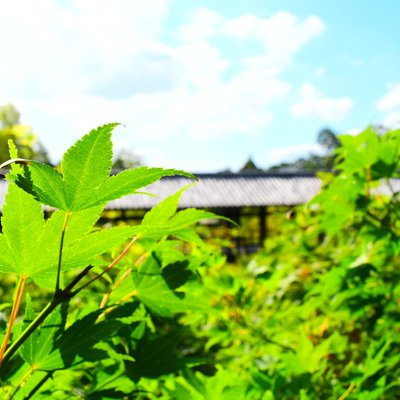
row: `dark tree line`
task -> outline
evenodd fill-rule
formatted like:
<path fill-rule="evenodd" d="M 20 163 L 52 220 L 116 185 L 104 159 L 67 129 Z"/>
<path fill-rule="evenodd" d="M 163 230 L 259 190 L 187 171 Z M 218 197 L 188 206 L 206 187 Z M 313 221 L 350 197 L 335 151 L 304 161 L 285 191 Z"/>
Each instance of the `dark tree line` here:
<path fill-rule="evenodd" d="M 274 165 L 268 168 L 267 171 L 286 172 L 296 172 L 303 171 L 307 172 L 324 171 L 330 171 L 334 168 L 335 153 L 334 151 L 341 145 L 340 141 L 335 133 L 330 129 L 327 128 L 320 131 L 317 137 L 317 142 L 322 146 L 326 153 L 322 155 L 316 154 L 310 154 L 304 157 L 301 157 L 294 161 L 290 162 L 285 162 Z M 239 171 L 240 173 L 252 172 L 250 173 L 259 172 L 263 172 L 263 170 L 256 166 L 251 157 L 248 160 Z"/>

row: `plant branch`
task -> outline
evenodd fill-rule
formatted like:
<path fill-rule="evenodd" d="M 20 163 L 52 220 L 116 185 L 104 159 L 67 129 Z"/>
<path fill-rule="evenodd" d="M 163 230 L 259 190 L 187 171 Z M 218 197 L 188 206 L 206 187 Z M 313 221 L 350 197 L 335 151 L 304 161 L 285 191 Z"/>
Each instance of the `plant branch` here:
<path fill-rule="evenodd" d="M 58 260 L 57 275 L 56 280 L 56 284 L 54 296 L 56 296 L 60 291 L 60 279 L 62 263 L 62 257 L 65 234 L 67 226 L 68 221 L 71 214 L 71 213 L 67 212 L 65 216 L 65 217 L 61 233 L 60 244 Z"/>
<path fill-rule="evenodd" d="M 92 266 L 86 267 L 63 291 L 59 287 L 60 284 L 59 277 L 61 271 L 62 251 L 66 227 L 70 214 L 67 214 L 65 219 L 61 236 L 60 245 L 59 262 L 57 274 L 57 279 L 56 290 L 52 300 L 45 307 L 12 344 L 4 354 L 3 361 L 4 362 L 8 361 L 15 353 L 19 348 L 27 339 L 42 323 L 54 310 L 59 305 L 69 300 L 82 290 L 98 279 L 117 264 L 128 252 L 131 247 L 137 240 L 139 236 L 135 236 L 118 256 L 110 264 L 103 272 L 73 292 L 72 290 L 81 279 L 86 276 L 92 267 Z"/>
<path fill-rule="evenodd" d="M 90 265 L 87 267 L 76 276 L 73 280 L 62 292 L 71 293 L 72 289 L 87 275 L 93 267 L 94 266 Z"/>
<path fill-rule="evenodd" d="M 17 339 L 4 354 L 3 361 L 4 362 L 8 361 L 28 338 L 54 310 L 59 305 L 69 300 L 82 290 L 99 278 L 114 266 L 126 255 L 130 248 L 136 241 L 139 237 L 135 236 L 128 244 L 120 254 L 101 274 L 97 276 L 77 290 L 73 291 L 72 290 L 79 282 L 92 268 L 92 266 L 88 266 L 79 274 L 76 277 L 64 290 L 57 289 L 53 297 L 53 298 L 21 334 Z M 60 250 L 60 256 L 59 260 L 61 260 L 62 247 L 64 238 L 65 230 L 67 224 L 68 218 L 64 220 L 63 233 L 61 237 Z"/>
<path fill-rule="evenodd" d="M 20 276 L 16 289 L 15 296 L 13 304 L 9 322 L 7 326 L 7 330 L 2 343 L 0 350 L 0 366 L 2 363 L 4 354 L 6 350 L 9 340 L 11 336 L 12 329 L 20 307 L 24 291 L 26 281 L 27 277 L 25 276 Z"/>
<path fill-rule="evenodd" d="M 118 256 L 108 265 L 106 269 L 92 279 L 81 287 L 75 290 L 71 295 L 75 295 L 88 286 L 100 278 L 106 273 L 112 269 L 128 252 L 134 243 L 138 240 L 139 236 L 135 236 L 128 244 Z"/>
<path fill-rule="evenodd" d="M 20 335 L 12 344 L 4 354 L 3 362 L 7 362 L 15 353 L 19 348 L 29 337 L 55 309 L 59 305 L 66 302 L 71 299 L 75 295 L 72 291 L 76 284 L 78 284 L 81 279 L 86 276 L 92 267 L 93 266 L 88 266 L 79 274 L 76 277 L 64 290 L 59 290 L 57 294 L 53 298 L 42 310 L 30 324 L 26 328 Z"/>
<path fill-rule="evenodd" d="M 99 308 L 104 308 L 106 305 L 113 291 L 118 288 L 118 287 L 130 274 L 133 270 L 130 266 L 124 273 L 117 281 L 112 287 L 110 291 L 104 295 L 100 304 Z M 142 261 L 146 258 L 148 254 L 147 253 L 143 253 L 136 261 L 134 264 L 137 268 L 139 266 Z M 115 304 L 119 304 L 124 301 L 131 297 L 135 296 L 137 294 L 136 290 L 121 299 L 122 300 L 118 302 Z M 106 314 L 112 311 L 113 307 L 109 309 L 103 313 L 98 317 L 99 320 L 103 318 L 105 314 Z"/>
<path fill-rule="evenodd" d="M 37 316 L 21 334 L 17 339 L 8 349 L 5 353 L 3 358 L 3 362 L 7 362 L 10 358 L 19 348 L 27 339 L 40 325 L 45 319 L 58 305 L 62 303 L 61 297 L 54 297 L 51 302 L 46 305 L 43 309 Z"/>

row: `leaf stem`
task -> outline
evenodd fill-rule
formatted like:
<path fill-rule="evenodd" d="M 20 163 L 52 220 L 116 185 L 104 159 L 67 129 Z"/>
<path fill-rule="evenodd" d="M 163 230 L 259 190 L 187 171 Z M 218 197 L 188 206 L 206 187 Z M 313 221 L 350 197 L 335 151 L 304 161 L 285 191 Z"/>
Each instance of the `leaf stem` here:
<path fill-rule="evenodd" d="M 20 164 L 28 165 L 30 161 L 26 159 L 18 158 L 14 158 L 6 161 L 0 165 L 0 169 L 2 169 L 7 166 L 13 164 L 13 163 Z"/>
<path fill-rule="evenodd" d="M 53 377 L 54 371 L 50 371 L 44 376 L 30 392 L 27 396 L 24 397 L 24 400 L 28 400 L 32 398 L 33 395 L 37 393 L 40 388 L 51 378 Z"/>
<path fill-rule="evenodd" d="M 127 254 L 129 250 L 136 241 L 138 240 L 139 236 L 135 236 L 128 244 L 120 254 L 108 265 L 106 269 L 85 284 L 81 287 L 75 290 L 71 295 L 75 295 L 101 277 L 110 270 Z"/>
<path fill-rule="evenodd" d="M 106 305 L 110 297 L 112 292 L 117 289 L 120 284 L 130 275 L 133 270 L 130 266 L 124 273 L 117 281 L 113 286 L 109 292 L 104 295 L 100 304 L 99 308 L 105 308 Z M 120 300 L 120 301 L 116 302 L 116 304 L 120 304 L 121 302 L 125 301 L 131 297 L 136 296 L 137 294 L 137 290 L 134 290 Z M 136 260 L 135 264 L 134 262 L 135 267 L 138 267 L 148 255 L 148 253 L 144 253 Z M 114 308 L 115 307 L 110 307 L 112 308 L 109 308 L 98 317 L 98 320 L 102 319 L 107 313 L 111 312 Z"/>
<path fill-rule="evenodd" d="M 69 213 L 68 211 L 65 216 L 63 225 L 61 233 L 60 244 L 58 260 L 57 275 L 56 280 L 56 284 L 54 296 L 56 296 L 60 291 L 60 279 L 62 263 L 62 257 L 64 242 L 67 225 L 69 218 L 71 215 L 70 211 Z"/>
<path fill-rule="evenodd" d="M 123 302 L 131 298 L 132 297 L 133 297 L 137 296 L 138 292 L 138 290 L 136 289 L 132 291 L 123 297 L 120 302 L 122 303 Z"/>
<path fill-rule="evenodd" d="M 354 390 L 356 386 L 352 381 L 349 387 L 348 387 L 344 393 L 340 396 L 338 400 L 345 400 L 349 395 Z"/>
<path fill-rule="evenodd" d="M 112 287 L 109 292 L 108 292 L 104 295 L 100 304 L 99 308 L 104 308 L 106 305 L 110 297 L 112 292 L 119 286 L 132 271 L 132 269 L 130 266 L 124 273 L 117 281 Z"/>
<path fill-rule="evenodd" d="M 2 364 L 3 358 L 7 348 L 8 342 L 11 336 L 12 329 L 20 308 L 21 303 L 25 287 L 27 277 L 25 275 L 21 275 L 18 282 L 15 293 L 15 296 L 10 316 L 9 322 L 7 326 L 7 330 L 2 343 L 0 350 L 0 365 Z"/>

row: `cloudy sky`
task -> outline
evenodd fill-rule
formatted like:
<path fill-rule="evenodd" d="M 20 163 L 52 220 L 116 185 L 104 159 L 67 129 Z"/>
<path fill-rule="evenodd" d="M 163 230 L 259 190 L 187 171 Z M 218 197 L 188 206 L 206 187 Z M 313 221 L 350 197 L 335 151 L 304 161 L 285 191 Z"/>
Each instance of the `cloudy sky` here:
<path fill-rule="evenodd" d="M 400 2 L 396 0 L 368 1 L 260 0 L 37 0 L 0 1 L 0 105 L 11 101 L 22 113 L 22 122 L 31 126 L 49 151 L 53 161 L 57 161 L 68 146 L 90 129 L 107 122 L 120 121 L 124 126 L 115 130 L 114 139 L 117 149 L 127 149 L 139 155 L 146 165 L 181 168 L 196 172 L 220 171 L 225 169 L 238 170 L 250 156 L 261 168 L 314 151 L 320 151 L 315 141 L 319 130 L 327 127 L 338 133 L 355 132 L 370 124 L 393 125 L 400 120 L 400 73 L 399 28 Z"/>

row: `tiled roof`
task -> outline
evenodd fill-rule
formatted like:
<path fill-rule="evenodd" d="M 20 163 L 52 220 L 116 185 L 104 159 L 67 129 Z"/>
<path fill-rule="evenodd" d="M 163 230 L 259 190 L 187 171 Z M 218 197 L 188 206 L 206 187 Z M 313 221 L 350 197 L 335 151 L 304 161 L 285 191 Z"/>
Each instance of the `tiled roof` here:
<path fill-rule="evenodd" d="M 180 207 L 185 208 L 193 207 L 202 208 L 233 207 L 279 205 L 294 205 L 304 203 L 317 193 L 320 187 L 319 179 L 311 175 L 297 175 L 255 174 L 248 173 L 244 174 L 195 174 L 200 179 L 196 182 L 187 178 L 178 176 L 164 178 L 143 189 L 144 192 L 150 192 L 158 197 L 154 197 L 141 194 L 129 195 L 109 203 L 107 209 L 149 209 L 169 195 L 188 185 L 193 185 L 183 193 L 180 203 Z M 4 180 L 0 180 L 0 207 L 2 206 L 8 183 Z"/>
<path fill-rule="evenodd" d="M 185 208 L 193 207 L 200 208 L 233 207 L 280 205 L 294 205 L 304 203 L 319 191 L 320 185 L 320 180 L 312 176 L 274 176 L 263 174 L 197 174 L 199 181 L 193 184 L 192 180 L 182 177 L 165 178 L 147 187 L 146 191 L 157 195 L 157 198 L 140 195 L 130 195 L 118 200 L 112 201 L 108 207 L 112 209 L 137 209 L 150 208 L 167 196 L 172 194 L 184 186 L 194 184 L 183 193 L 180 202 L 180 207 Z"/>
<path fill-rule="evenodd" d="M 245 173 L 243 174 L 197 174 L 199 181 L 195 182 L 185 177 L 172 177 L 164 178 L 143 189 L 144 192 L 150 192 L 158 197 L 154 197 L 141 194 L 129 195 L 109 203 L 107 208 L 116 210 L 139 209 L 149 209 L 167 196 L 188 185 L 193 184 L 182 195 L 179 207 L 186 208 L 193 207 L 202 208 L 235 207 L 281 205 L 292 205 L 303 204 L 319 192 L 321 181 L 311 174 L 289 174 Z M 0 209 L 3 203 L 8 182 L 0 179 Z M 400 191 L 400 180 L 393 180 L 392 185 L 396 191 Z M 389 191 L 383 183 L 381 191 Z"/>

